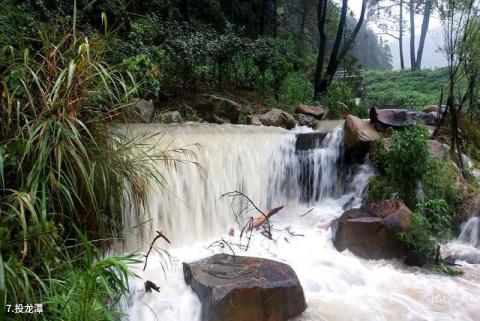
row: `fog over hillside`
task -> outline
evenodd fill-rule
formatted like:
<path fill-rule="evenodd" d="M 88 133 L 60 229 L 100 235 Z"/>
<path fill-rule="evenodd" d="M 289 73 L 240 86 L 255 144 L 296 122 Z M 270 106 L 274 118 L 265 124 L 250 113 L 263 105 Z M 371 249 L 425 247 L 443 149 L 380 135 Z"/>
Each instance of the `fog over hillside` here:
<path fill-rule="evenodd" d="M 422 62 L 422 68 L 430 68 L 432 69 L 447 66 L 447 61 L 444 56 L 439 50 L 443 42 L 443 36 L 442 27 L 438 26 L 430 30 L 427 35 Z M 400 69 L 399 44 L 397 40 L 389 41 L 393 59 L 393 63 L 394 69 Z M 410 39 L 407 35 L 403 40 L 405 68 L 410 68 L 410 54 L 409 45 Z M 420 36 L 417 32 L 416 43 L 416 49 L 417 51 Z"/>

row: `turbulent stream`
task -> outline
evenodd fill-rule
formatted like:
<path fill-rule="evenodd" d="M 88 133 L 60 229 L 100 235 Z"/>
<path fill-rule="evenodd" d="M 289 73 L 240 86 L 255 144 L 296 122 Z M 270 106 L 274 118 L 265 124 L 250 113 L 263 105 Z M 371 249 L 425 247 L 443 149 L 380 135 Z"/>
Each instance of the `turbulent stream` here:
<path fill-rule="evenodd" d="M 184 282 L 181 262 L 196 260 L 220 252 L 231 253 L 229 247 L 208 246 L 221 239 L 234 243 L 239 242 L 239 228 L 233 214 L 231 199 L 220 196 L 226 192 L 240 191 L 247 195 L 262 209 L 285 205 L 284 209 L 271 219 L 275 228 L 272 242 L 258 233 L 253 234 L 247 253 L 234 246 L 235 254 L 269 258 L 287 263 L 296 271 L 306 294 L 308 308 L 296 321 L 311 321 L 439 320 L 480 321 L 480 265 L 462 265 L 465 274 L 458 277 L 450 277 L 405 267 L 400 261 L 392 260 L 371 261 L 358 258 L 347 251 L 340 253 L 332 246 L 330 229 L 325 229 L 325 224 L 342 214 L 345 209 L 360 206 L 365 193 L 369 177 L 375 173 L 369 163 L 348 167 L 342 160 L 342 125 L 329 122 L 325 129 L 329 133 L 310 151 L 300 151 L 296 149 L 297 132 L 274 128 L 228 125 L 187 124 L 183 125 L 136 125 L 125 128 L 131 136 L 163 132 L 157 148 L 189 146 L 196 151 L 198 161 L 202 169 L 190 163 L 178 166 L 176 170 L 165 171 L 166 189 L 158 187 L 151 191 L 144 212 L 137 216 L 127 204 L 124 214 L 127 226 L 131 228 L 123 251 L 146 250 L 158 229 L 169 237 L 172 245 L 168 247 L 160 239 L 156 245 L 169 250 L 170 258 L 162 251 L 155 251 L 150 255 L 146 272 L 141 265 L 136 272 L 141 278 L 131 280 L 131 293 L 123 308 L 130 321 L 199 321 L 201 308 L 198 298 Z M 476 224 L 468 221 L 459 239 L 446 246 L 475 250 L 478 245 L 478 218 Z M 149 279 L 160 286 L 160 292 L 146 293 L 142 283 Z M 232 226 L 235 232 L 233 237 L 228 234 Z"/>

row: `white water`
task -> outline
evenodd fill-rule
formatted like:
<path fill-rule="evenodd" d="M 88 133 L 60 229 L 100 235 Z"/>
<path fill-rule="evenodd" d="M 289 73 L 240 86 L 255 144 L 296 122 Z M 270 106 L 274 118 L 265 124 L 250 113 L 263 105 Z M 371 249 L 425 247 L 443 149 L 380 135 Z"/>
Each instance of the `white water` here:
<path fill-rule="evenodd" d="M 221 194 L 236 190 L 244 192 L 262 209 L 285 204 L 284 209 L 273 218 L 275 229 L 273 242 L 258 234 L 253 236 L 248 252 L 234 248 L 237 255 L 260 256 L 286 262 L 294 268 L 306 293 L 308 307 L 305 313 L 298 317 L 296 321 L 389 320 L 447 320 L 480 321 L 480 273 L 478 267 L 466 266 L 464 276 L 450 277 L 426 273 L 414 268 L 406 268 L 398 261 L 370 261 L 357 258 L 347 251 L 340 253 L 332 246 L 330 229 L 325 229 L 324 225 L 343 213 L 344 209 L 359 206 L 372 169 L 368 164 L 344 170 L 341 163 L 341 130 L 337 129 L 323 141 L 321 145 L 311 153 L 295 154 L 295 134 L 275 128 L 205 125 L 189 125 L 156 127 L 152 125 L 130 128 L 134 135 L 150 131 L 166 131 L 162 142 L 167 143 L 174 139 L 174 147 L 200 143 L 202 148 L 198 153 L 198 160 L 205 168 L 208 176 L 202 177 L 193 165 L 182 166 L 175 172 L 170 171 L 167 175 L 169 193 L 153 190 L 145 214 L 139 218 L 126 211 L 127 222 L 131 227 L 149 221 L 133 231 L 125 245 L 127 250 L 146 249 L 153 238 L 155 230 L 162 230 L 171 239 L 173 246 L 168 250 L 174 259 L 165 261 L 157 254 L 150 256 L 146 272 L 137 269 L 141 278 L 130 281 L 132 291 L 126 310 L 131 321 L 200 321 L 200 304 L 196 296 L 184 283 L 181 262 L 195 260 L 220 252 L 230 252 L 229 248 L 207 247 L 219 238 L 238 243 L 239 229 L 233 219 L 230 200 L 219 198 Z M 160 293 L 145 293 L 143 285 L 144 280 L 150 280 L 161 286 Z M 230 227 L 235 227 L 235 236 L 231 237 L 227 234 Z M 303 235 L 293 237 L 290 232 Z M 303 216 L 311 207 L 313 211 Z"/>

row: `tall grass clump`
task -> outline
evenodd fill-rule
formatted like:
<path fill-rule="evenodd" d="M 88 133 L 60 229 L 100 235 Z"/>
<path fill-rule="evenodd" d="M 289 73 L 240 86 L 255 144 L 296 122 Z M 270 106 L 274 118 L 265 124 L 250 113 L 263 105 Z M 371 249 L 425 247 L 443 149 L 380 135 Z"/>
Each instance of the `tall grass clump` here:
<path fill-rule="evenodd" d="M 154 182 L 165 184 L 161 176 L 150 163 L 159 162 L 169 165 L 177 161 L 168 152 L 154 153 L 152 148 L 142 143 L 146 137 L 128 138 L 115 129 L 115 123 L 126 120 L 132 97 L 138 88 L 132 76 L 104 63 L 107 44 L 97 35 L 86 36 L 59 24 L 52 27 L 40 27 L 38 39 L 30 40 L 29 49 L 20 50 L 9 47 L 3 49 L 0 56 L 0 256 L 0 309 L 9 319 L 72 320 L 111 320 L 117 317 L 114 306 L 127 290 L 126 280 L 131 274 L 127 266 L 138 261 L 134 256 L 104 258 L 98 249 L 117 236 L 122 226 L 117 204 L 122 204 L 125 197 L 132 203 L 143 204 L 149 185 Z M 44 313 L 27 315 L 4 312 L 4 301 L 8 304 L 27 304 L 44 303 Z"/>

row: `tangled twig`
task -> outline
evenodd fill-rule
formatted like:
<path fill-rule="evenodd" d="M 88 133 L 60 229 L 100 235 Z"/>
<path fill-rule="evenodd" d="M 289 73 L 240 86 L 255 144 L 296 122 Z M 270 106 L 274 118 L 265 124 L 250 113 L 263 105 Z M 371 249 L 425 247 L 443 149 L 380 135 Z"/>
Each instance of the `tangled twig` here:
<path fill-rule="evenodd" d="M 145 262 L 143 270 L 144 271 L 146 270 L 148 258 L 153 248 L 154 244 L 159 238 L 163 238 L 167 243 L 171 244 L 171 242 L 169 240 L 162 232 L 156 231 L 157 235 L 153 240 L 146 255 L 145 256 Z"/>

